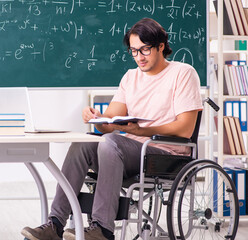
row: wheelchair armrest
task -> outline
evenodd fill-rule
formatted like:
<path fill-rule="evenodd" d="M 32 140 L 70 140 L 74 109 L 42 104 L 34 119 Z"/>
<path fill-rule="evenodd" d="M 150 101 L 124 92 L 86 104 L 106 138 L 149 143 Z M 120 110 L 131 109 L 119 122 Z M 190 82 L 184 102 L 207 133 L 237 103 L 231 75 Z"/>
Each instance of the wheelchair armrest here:
<path fill-rule="evenodd" d="M 181 143 L 183 144 L 187 143 L 191 143 L 191 139 L 189 138 L 180 137 L 176 136 L 170 136 L 160 135 L 156 134 L 158 135 L 154 135 L 150 138 L 154 141 L 168 142 L 177 143 Z"/>

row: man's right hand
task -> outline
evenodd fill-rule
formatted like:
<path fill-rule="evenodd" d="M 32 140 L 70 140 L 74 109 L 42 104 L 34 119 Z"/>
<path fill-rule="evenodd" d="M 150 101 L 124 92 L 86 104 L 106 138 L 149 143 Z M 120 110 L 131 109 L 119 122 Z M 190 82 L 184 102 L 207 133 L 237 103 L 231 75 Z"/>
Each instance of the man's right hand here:
<path fill-rule="evenodd" d="M 86 124 L 90 119 L 95 118 L 101 116 L 101 115 L 100 111 L 91 107 L 87 106 L 88 107 L 84 108 L 82 114 L 83 120 Z"/>

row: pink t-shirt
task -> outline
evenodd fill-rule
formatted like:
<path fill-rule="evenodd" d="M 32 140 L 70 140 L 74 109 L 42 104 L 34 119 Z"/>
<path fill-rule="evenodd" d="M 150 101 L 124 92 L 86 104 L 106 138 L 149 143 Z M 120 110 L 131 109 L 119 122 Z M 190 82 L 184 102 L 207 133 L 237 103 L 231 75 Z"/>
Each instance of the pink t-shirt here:
<path fill-rule="evenodd" d="M 138 68 L 129 70 L 127 72 L 123 77 L 117 92 L 111 101 L 125 103 L 128 110 L 128 115 L 138 117 L 151 119 L 155 121 L 139 123 L 140 127 L 159 126 L 174 121 L 177 115 L 181 114 L 181 113 L 193 110 L 202 110 L 202 100 L 200 94 L 200 83 L 198 75 L 194 68 L 187 64 L 171 61 L 165 69 L 156 75 L 149 76 Z M 155 148 L 156 146 L 174 154 L 189 154 L 189 148 L 185 148 L 185 147 L 160 144 L 154 144 Z M 126 134 L 126 136 L 141 142 L 147 141 L 148 137 L 137 136 L 130 134 Z"/>

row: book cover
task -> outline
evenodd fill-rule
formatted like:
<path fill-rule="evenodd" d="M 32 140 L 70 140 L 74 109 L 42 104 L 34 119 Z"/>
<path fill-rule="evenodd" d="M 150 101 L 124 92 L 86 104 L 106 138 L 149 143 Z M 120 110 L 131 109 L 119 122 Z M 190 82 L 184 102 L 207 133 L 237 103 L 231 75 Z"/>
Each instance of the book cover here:
<path fill-rule="evenodd" d="M 128 116 L 116 116 L 112 118 L 100 117 L 94 119 L 90 119 L 88 122 L 88 123 L 97 124 L 113 124 L 126 125 L 130 122 L 135 123 L 140 122 L 144 122 L 151 121 L 153 120 L 143 118 Z"/>
<path fill-rule="evenodd" d="M 246 193 L 246 197 L 245 195 L 246 199 L 246 215 L 248 215 L 248 171 L 246 168 L 246 183 L 245 181 L 246 187 L 245 189 Z"/>
<path fill-rule="evenodd" d="M 245 33 L 245 35 L 248 35 L 248 24 L 245 14 L 242 2 L 241 0 L 236 0 L 236 1 L 240 15 L 243 26 Z"/>
<path fill-rule="evenodd" d="M 239 82 L 236 74 L 236 70 L 234 65 L 228 65 L 230 73 L 231 80 L 233 81 L 233 85 L 235 86 L 235 91 L 236 95 L 241 95 L 239 84 Z"/>
<path fill-rule="evenodd" d="M 239 204 L 240 215 L 245 215 L 246 213 L 246 170 L 244 169 L 236 169 L 234 170 L 235 176 L 235 184 L 238 196 Z"/>
<path fill-rule="evenodd" d="M 9 120 L 11 121 L 5 120 L 1 120 L 0 118 L 0 127 L 7 126 L 13 126 L 11 127 L 16 126 L 25 126 L 25 121 L 23 120 Z"/>
<path fill-rule="evenodd" d="M 240 65 L 246 65 L 246 61 L 244 60 L 229 60 L 225 61 L 225 64 L 237 66 Z"/>
<path fill-rule="evenodd" d="M 240 122 L 239 118 L 235 117 L 234 118 L 235 124 L 237 131 L 239 142 L 240 142 L 241 152 L 242 155 L 246 155 L 245 144 L 244 146 L 244 141 L 241 129 Z"/>
<path fill-rule="evenodd" d="M 246 91 L 243 79 L 241 75 L 241 73 L 239 67 L 240 66 L 235 66 L 236 74 L 237 79 L 239 84 L 240 92 L 241 95 L 246 95 Z"/>
<path fill-rule="evenodd" d="M 3 126 L 5 127 L 0 127 L 0 136 L 24 136 L 25 134 L 25 128 L 21 126 L 17 127 L 19 126 L 15 127 L 9 127 L 5 126 L 7 127 Z"/>
<path fill-rule="evenodd" d="M 242 154 L 241 149 L 240 143 L 237 131 L 236 125 L 234 119 L 234 117 L 227 117 L 229 122 L 232 135 L 235 148 L 236 152 L 237 155 L 241 155 Z"/>
<path fill-rule="evenodd" d="M 235 40 L 235 50 L 247 50 L 247 41 L 245 40 Z"/>
<path fill-rule="evenodd" d="M 24 121 L 25 119 L 25 114 L 19 113 L 0 113 L 0 120 L 17 120 Z"/>
<path fill-rule="evenodd" d="M 228 15 L 225 4 L 223 4 L 223 34 L 226 35 L 233 35 L 233 33 L 230 21 Z M 219 1 L 215 0 L 213 2 L 215 8 L 216 14 L 217 16 L 218 14 L 218 2 Z"/>
<path fill-rule="evenodd" d="M 230 200 L 228 192 L 226 190 L 225 181 L 223 184 L 223 216 L 230 216 Z M 226 168 L 224 169 L 229 176 L 232 180 L 234 183 L 235 185 L 235 177 L 234 170 L 231 168 Z"/>
<path fill-rule="evenodd" d="M 240 15 L 236 0 L 230 0 L 231 5 L 233 12 L 237 28 L 238 28 L 239 35 L 240 35 L 244 36 L 245 34 L 243 26 Z"/>
<path fill-rule="evenodd" d="M 233 68 L 229 67 L 233 65 L 228 65 L 228 67 L 229 75 L 233 91 L 234 96 L 235 95 L 238 95 L 237 88 L 236 84 L 233 77 L 232 69 Z"/>
<path fill-rule="evenodd" d="M 243 7 L 244 13 L 247 21 L 248 23 L 248 8 L 247 7 Z"/>
<path fill-rule="evenodd" d="M 233 90 L 232 82 L 230 76 L 229 70 L 228 69 L 228 65 L 224 65 L 224 72 L 225 82 L 227 89 L 228 95 L 234 95 Z"/>
<path fill-rule="evenodd" d="M 239 35 L 237 26 L 236 24 L 234 15 L 233 10 L 231 5 L 230 0 L 224 0 L 225 5 L 226 7 L 227 13 L 231 26 L 233 33 L 233 35 Z"/>
<path fill-rule="evenodd" d="M 227 116 L 225 116 L 223 117 L 224 125 L 224 129 L 223 133 L 224 132 L 223 136 L 224 148 L 224 153 L 226 154 L 230 154 L 235 155 L 236 153 L 234 142 L 229 121 Z"/>
<path fill-rule="evenodd" d="M 248 83 L 246 74 L 244 70 L 244 66 L 238 66 L 241 78 L 242 78 L 243 86 L 244 84 L 245 95 L 248 95 Z"/>
<path fill-rule="evenodd" d="M 241 100 L 243 101 L 239 101 L 240 107 L 239 114 L 240 112 L 239 117 L 241 126 L 241 130 L 243 131 L 247 131 L 247 101 L 245 100 Z"/>

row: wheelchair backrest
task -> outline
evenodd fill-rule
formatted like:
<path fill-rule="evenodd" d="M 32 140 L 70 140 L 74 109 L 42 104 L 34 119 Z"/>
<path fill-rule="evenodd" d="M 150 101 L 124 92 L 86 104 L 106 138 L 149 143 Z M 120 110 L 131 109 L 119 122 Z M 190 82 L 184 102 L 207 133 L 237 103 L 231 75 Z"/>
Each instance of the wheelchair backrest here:
<path fill-rule="evenodd" d="M 191 137 L 191 140 L 192 142 L 197 144 L 198 137 L 199 133 L 200 125 L 201 123 L 202 111 L 199 111 L 198 114 L 197 119 L 193 133 Z"/>

